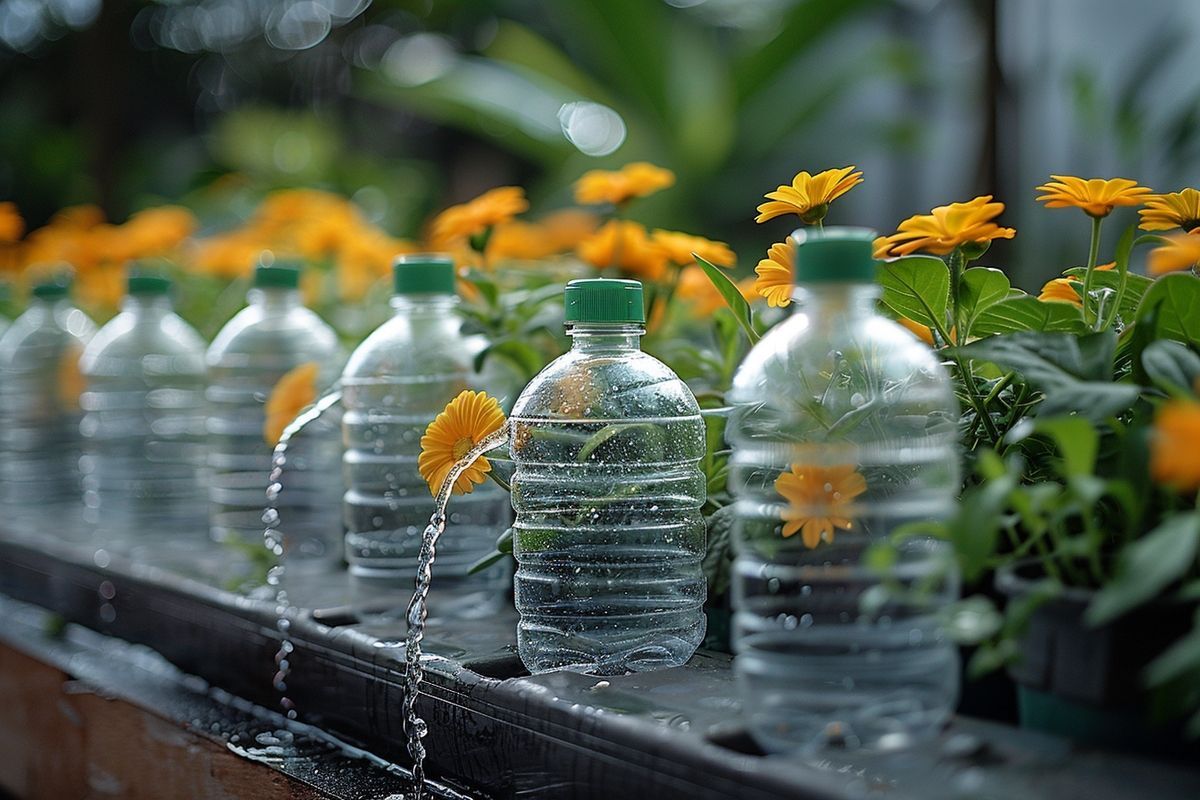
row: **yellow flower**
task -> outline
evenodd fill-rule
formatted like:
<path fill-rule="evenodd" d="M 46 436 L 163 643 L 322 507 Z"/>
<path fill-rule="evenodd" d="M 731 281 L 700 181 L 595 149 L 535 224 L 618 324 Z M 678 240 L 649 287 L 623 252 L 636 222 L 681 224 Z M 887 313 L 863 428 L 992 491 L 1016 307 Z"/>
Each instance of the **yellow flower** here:
<path fill-rule="evenodd" d="M 493 189 L 466 203 L 449 207 L 436 217 L 431 224 L 431 240 L 439 246 L 484 232 L 489 228 L 508 221 L 528 209 L 529 205 L 522 187 L 506 186 Z"/>
<path fill-rule="evenodd" d="M 118 308 L 125 293 L 127 284 L 126 265 L 122 262 L 95 265 L 88 269 L 77 272 L 74 287 L 82 306 L 88 309 L 103 309 L 108 310 Z"/>
<path fill-rule="evenodd" d="M 0 202 L 0 243 L 12 243 L 18 241 L 24 233 L 25 224 L 14 202 Z"/>
<path fill-rule="evenodd" d="M 905 317 L 899 317 L 896 321 L 903 327 L 911 332 L 928 345 L 932 347 L 935 343 L 932 329 L 915 321 Z"/>
<path fill-rule="evenodd" d="M 1156 276 L 1169 272 L 1193 269 L 1200 260 L 1200 229 L 1196 232 L 1188 234 L 1176 234 L 1168 236 L 1164 244 L 1152 250 L 1147 259 L 1147 269 L 1149 273 Z"/>
<path fill-rule="evenodd" d="M 1200 402 L 1177 400 L 1164 404 L 1157 412 L 1151 444 L 1150 472 L 1155 481 L 1181 491 L 1193 491 L 1200 487 Z"/>
<path fill-rule="evenodd" d="M 1055 278 L 1044 284 L 1038 297 L 1039 301 L 1068 302 L 1078 306 L 1082 306 L 1082 298 L 1073 287 L 1079 283 L 1067 278 Z"/>
<path fill-rule="evenodd" d="M 754 285 L 756 292 L 767 301 L 770 307 L 785 307 L 790 304 L 794 281 L 794 249 L 789 242 L 772 244 L 765 259 L 760 260 L 755 269 L 757 276 Z"/>
<path fill-rule="evenodd" d="M 315 362 L 305 362 L 295 367 L 280 377 L 274 386 L 265 404 L 265 421 L 263 429 L 264 440 L 272 447 L 278 442 L 287 426 L 298 416 L 300 412 L 316 399 L 319 365 Z"/>
<path fill-rule="evenodd" d="M 652 234 L 653 240 L 665 251 L 669 260 L 677 265 L 684 266 L 696 263 L 693 253 L 697 254 L 714 265 L 722 267 L 732 267 L 736 261 L 736 255 L 726 243 L 688 234 L 657 229 Z"/>
<path fill-rule="evenodd" d="M 473 446 L 505 425 L 505 417 L 496 399 L 484 393 L 465 390 L 453 399 L 428 426 L 420 442 L 421 452 L 418 461 L 419 472 L 429 486 L 431 494 L 436 497 L 454 466 Z M 481 483 L 492 467 L 487 459 L 482 456 L 463 472 L 454 483 L 453 492 L 459 494 L 473 491 L 473 484 Z"/>
<path fill-rule="evenodd" d="M 174 249 L 195 231 L 198 225 L 196 218 L 188 209 L 178 206 L 163 206 L 144 210 L 133 215 L 122 225 L 117 228 L 116 235 L 124 240 L 123 244 L 130 258 L 143 258 L 160 256 Z"/>
<path fill-rule="evenodd" d="M 56 383 L 57 392 L 60 408 L 65 411 L 77 411 L 80 407 L 80 398 L 87 387 L 87 379 L 80 369 L 79 362 L 82 355 L 82 349 L 77 343 L 68 345 L 62 355 L 57 368 Z"/>
<path fill-rule="evenodd" d="M 875 242 L 875 252 L 903 256 L 921 250 L 937 255 L 946 255 L 961 246 L 983 247 L 993 240 L 999 238 L 1010 239 L 1015 236 L 1015 229 L 997 226 L 993 220 L 1004 211 L 1004 203 L 992 202 L 992 195 L 977 197 L 968 202 L 951 204 L 934 208 L 929 215 L 915 215 L 900 223 L 896 233 Z"/>
<path fill-rule="evenodd" d="M 1181 227 L 1186 233 L 1200 227 L 1200 192 L 1193 188 L 1186 188 L 1179 192 L 1148 196 L 1145 202 L 1145 208 L 1139 210 L 1141 229 L 1149 231 L 1164 230 Z"/>
<path fill-rule="evenodd" d="M 662 280 L 667 268 L 667 254 L 663 247 L 649 237 L 644 226 L 636 222 L 625 220 L 610 220 L 593 235 L 579 244 L 576 252 L 582 260 L 600 269 L 615 268 L 624 274 L 643 280 L 652 281 Z"/>
<path fill-rule="evenodd" d="M 790 185 L 779 185 L 776 190 L 765 195 L 768 202 L 757 206 L 758 215 L 754 221 L 761 223 L 786 214 L 797 214 L 804 223 L 813 224 L 823 219 L 827 213 L 829 204 L 863 181 L 861 172 L 852 165 L 839 169 L 829 169 L 811 176 L 807 171 L 798 172 Z"/>
<path fill-rule="evenodd" d="M 887 236 L 879 236 L 874 239 L 872 244 L 873 250 L 873 257 L 878 260 L 888 259 L 892 257 Z"/>
<path fill-rule="evenodd" d="M 1110 214 L 1116 206 L 1133 206 L 1141 204 L 1151 192 L 1150 188 L 1138 186 L 1136 181 L 1121 178 L 1105 179 L 1094 178 L 1087 180 L 1072 176 L 1051 175 L 1052 180 L 1038 187 L 1037 191 L 1045 193 L 1036 199 L 1045 203 L 1048 208 L 1076 207 L 1095 218 L 1101 218 Z"/>
<path fill-rule="evenodd" d="M 633 162 L 616 171 L 590 170 L 575 182 L 575 198 L 578 203 L 587 205 L 604 204 L 622 205 L 632 199 L 648 196 L 673 185 L 676 179 L 673 172 L 647 162 Z"/>
<path fill-rule="evenodd" d="M 800 531 L 804 545 L 814 549 L 821 541 L 832 542 L 835 529 L 850 530 L 853 525 L 847 506 L 867 489 L 865 478 L 851 465 L 823 466 L 792 464 L 790 471 L 782 472 L 775 482 L 775 489 L 790 505 L 780 514 L 784 523 L 782 534 L 785 539 Z"/>
<path fill-rule="evenodd" d="M 681 271 L 676 289 L 676 296 L 687 302 L 693 315 L 705 319 L 718 309 L 726 306 L 725 300 L 699 264 L 692 264 Z M 748 302 L 753 302 L 757 297 L 753 279 L 747 278 L 737 283 L 738 290 Z"/>
<path fill-rule="evenodd" d="M 255 231 L 243 231 L 239 230 L 205 238 L 195 243 L 188 263 L 195 271 L 220 279 L 232 279 L 248 275 L 253 271 L 255 263 L 264 250 L 270 249 L 269 242 L 260 237 Z M 278 256 L 284 253 L 276 252 Z"/>

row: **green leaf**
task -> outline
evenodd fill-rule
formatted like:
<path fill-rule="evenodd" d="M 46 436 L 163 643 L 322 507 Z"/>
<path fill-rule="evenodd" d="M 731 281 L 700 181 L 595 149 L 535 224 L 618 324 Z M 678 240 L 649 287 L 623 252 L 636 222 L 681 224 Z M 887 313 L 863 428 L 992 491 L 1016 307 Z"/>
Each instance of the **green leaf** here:
<path fill-rule="evenodd" d="M 1194 629 L 1189 634 L 1177 640 L 1148 665 L 1145 672 L 1145 680 L 1148 685 L 1153 686 L 1161 685 L 1195 670 L 1200 670 L 1200 629 Z"/>
<path fill-rule="evenodd" d="M 693 254 L 697 262 L 725 301 L 752 344 L 758 343 L 760 336 L 754 329 L 752 313 L 750 306 L 734 282 L 720 269 L 698 255 Z"/>
<path fill-rule="evenodd" d="M 995 363 L 1003 368 L 1017 371 L 1029 382 L 1044 392 L 1044 398 L 1035 412 L 1041 417 L 1077 413 L 1097 422 L 1130 406 L 1139 396 L 1139 387 L 1129 383 L 1118 383 L 1112 381 L 1112 361 L 1116 337 L 1110 330 L 1081 336 L 1059 333 L 1018 332 L 979 340 L 953 351 L 961 356 Z"/>
<path fill-rule="evenodd" d="M 1085 620 L 1089 625 L 1099 626 L 1119 617 L 1135 607 L 1161 594 L 1166 588 L 1193 568 L 1200 543 L 1200 514 L 1192 512 L 1168 517 L 1152 531 L 1123 549 L 1119 555 L 1115 578 L 1099 591 L 1087 609 Z"/>
<path fill-rule="evenodd" d="M 618 435 L 633 431 L 644 430 L 646 434 L 653 435 L 659 431 L 658 427 L 650 423 L 638 422 L 634 423 L 617 423 L 608 425 L 595 433 L 586 441 L 579 451 L 577 457 L 577 462 L 584 462 L 602 445 Z"/>
<path fill-rule="evenodd" d="M 1039 419 L 1034 422 L 1034 430 L 1053 439 L 1062 458 L 1063 466 L 1062 473 L 1064 477 L 1080 476 L 1091 476 L 1094 471 L 1099 445 L 1099 437 L 1094 425 L 1085 418 L 1076 416 Z"/>
<path fill-rule="evenodd" d="M 1024 295 L 1003 300 L 992 305 L 979 314 L 972 327 L 971 333 L 977 336 L 1027 331 L 1050 332 L 1082 332 L 1086 330 L 1080 308 L 1072 304 L 1063 302 L 1043 302 L 1032 296 Z"/>
<path fill-rule="evenodd" d="M 498 538 L 493 552 L 481 558 L 469 567 L 468 574 L 475 574 L 484 570 L 501 560 L 512 555 L 513 549 L 513 528 L 507 528 Z"/>
<path fill-rule="evenodd" d="M 1148 377 L 1156 386 L 1169 394 L 1190 397 L 1195 397 L 1197 382 L 1200 378 L 1200 356 L 1182 343 L 1168 340 L 1157 340 L 1148 345 L 1142 353 L 1142 365 Z"/>
<path fill-rule="evenodd" d="M 961 340 L 965 340 L 970 333 L 979 315 L 988 308 L 1008 298 L 1011 292 L 1011 284 L 1006 275 L 998 269 L 983 267 L 974 267 L 966 270 L 962 275 L 959 293 L 959 306 L 964 330 L 961 333 Z"/>
<path fill-rule="evenodd" d="M 949 302 L 950 275 L 946 264 L 939 258 L 928 256 L 909 256 L 881 263 L 876 278 L 883 288 L 882 303 L 894 313 L 936 330 L 944 330 L 947 322 L 946 313 Z"/>
<path fill-rule="evenodd" d="M 1159 337 L 1186 343 L 1200 348 L 1200 278 L 1187 273 L 1174 273 L 1163 277 L 1154 282 L 1142 298 L 1136 314 L 1137 324 L 1142 324 L 1153 312 L 1157 312 L 1155 331 Z"/>
<path fill-rule="evenodd" d="M 545 364 L 543 354 L 527 342 L 520 339 L 505 339 L 489 345 L 476 356 L 474 362 L 474 367 L 477 372 L 481 370 L 486 360 L 491 357 L 502 357 L 517 366 L 521 373 L 530 378 L 538 373 Z"/>

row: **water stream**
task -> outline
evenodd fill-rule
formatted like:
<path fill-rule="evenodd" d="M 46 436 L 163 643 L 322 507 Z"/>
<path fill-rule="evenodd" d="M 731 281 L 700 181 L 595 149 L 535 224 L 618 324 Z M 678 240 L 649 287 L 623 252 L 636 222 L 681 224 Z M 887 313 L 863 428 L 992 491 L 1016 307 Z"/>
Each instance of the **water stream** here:
<path fill-rule="evenodd" d="M 435 510 L 423 534 L 414 592 L 407 610 L 408 629 L 405 639 L 405 686 L 403 703 L 404 729 L 407 739 L 407 750 L 413 762 L 414 792 L 408 800 L 422 800 L 425 785 L 424 760 L 426 753 L 422 740 L 427 732 L 427 724 L 415 711 L 422 675 L 421 648 L 428 612 L 427 602 L 438 540 L 446 527 L 446 510 L 454 484 L 464 471 L 487 452 L 508 443 L 509 429 L 507 424 L 477 444 L 452 467 L 435 499 Z M 340 385 L 335 384 L 286 427 L 274 449 L 266 496 L 267 503 L 262 518 L 264 525 L 264 545 L 280 560 L 268 571 L 267 582 L 275 591 L 277 627 L 281 635 L 281 644 L 275 657 L 276 671 L 272 682 L 280 695 L 281 708 L 289 719 L 297 719 L 295 704 L 287 695 L 287 685 L 294 648 L 290 638 L 290 629 L 296 609 L 291 605 L 284 581 L 286 559 L 284 536 L 280 529 L 278 502 L 283 486 L 283 476 L 288 460 L 287 453 L 291 440 L 342 400 Z"/>
<path fill-rule="evenodd" d="M 427 732 L 427 724 L 416 712 L 415 706 L 423 673 L 421 661 L 421 647 L 428 610 L 427 599 L 432 580 L 432 569 L 436 554 L 436 544 L 446 525 L 446 509 L 455 483 L 462 473 L 487 452 L 508 443 L 509 425 L 507 424 L 483 439 L 473 447 L 451 468 L 436 497 L 435 511 L 423 533 L 415 590 L 407 610 L 408 631 L 405 640 L 405 687 L 403 704 L 404 722 L 408 753 L 413 762 L 414 794 L 410 800 L 421 800 L 425 781 L 424 768 L 425 749 L 422 740 Z"/>
<path fill-rule="evenodd" d="M 276 671 L 273 678 L 274 687 L 280 692 L 280 704 L 289 719 L 296 719 L 295 705 L 287 695 L 287 681 L 291 668 L 291 656 L 294 648 L 289 635 L 294 609 L 289 601 L 287 590 L 283 581 L 286 561 L 284 536 L 279 527 L 278 499 L 283 487 L 282 480 L 287 461 L 287 453 L 291 440 L 342 400 L 340 385 L 335 384 L 285 427 L 273 451 L 266 495 L 266 507 L 262 516 L 265 546 L 279 560 L 267 573 L 267 584 L 275 589 L 277 628 L 282 636 L 280 647 L 275 656 Z"/>

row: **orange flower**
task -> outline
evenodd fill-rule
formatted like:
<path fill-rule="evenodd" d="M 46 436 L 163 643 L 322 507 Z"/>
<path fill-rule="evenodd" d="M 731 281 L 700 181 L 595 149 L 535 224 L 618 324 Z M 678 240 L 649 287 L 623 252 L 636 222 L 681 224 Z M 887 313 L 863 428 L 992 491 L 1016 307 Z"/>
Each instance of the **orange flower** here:
<path fill-rule="evenodd" d="M 696 263 L 693 252 L 716 266 L 731 267 L 736 261 L 736 256 L 727 244 L 688 234 L 657 229 L 652 234 L 653 240 L 664 249 L 669 260 L 677 265 L 684 266 Z"/>
<path fill-rule="evenodd" d="M 437 496 L 454 465 L 482 440 L 505 425 L 505 416 L 496 400 L 485 392 L 461 391 L 428 426 L 420 442 L 421 452 L 418 461 L 418 470 L 427 483 L 433 496 Z M 489 461 L 481 456 L 457 478 L 453 488 L 455 494 L 470 493 L 476 484 L 481 483 L 491 468 Z"/>
<path fill-rule="evenodd" d="M 0 203 L 0 243 L 12 243 L 18 241 L 24 233 L 25 223 L 19 212 L 15 203 L 8 201 Z"/>
<path fill-rule="evenodd" d="M 82 347 L 77 343 L 70 343 L 63 352 L 58 363 L 56 378 L 56 392 L 59 403 L 60 409 L 66 411 L 77 411 L 80 407 L 80 399 L 83 393 L 87 388 L 87 378 L 81 371 L 79 362 L 82 355 Z"/>
<path fill-rule="evenodd" d="M 929 215 L 915 215 L 900 223 L 897 233 L 875 241 L 876 254 L 905 256 L 919 250 L 938 255 L 945 255 L 962 246 L 984 247 L 996 238 L 1012 239 L 1015 235 L 1015 229 L 997 226 L 993 220 L 1004 211 L 1004 203 L 992 202 L 992 195 L 977 197 L 968 202 L 951 204 L 934 208 Z"/>
<path fill-rule="evenodd" d="M 1150 188 L 1138 186 L 1136 181 L 1121 178 L 1105 179 L 1094 178 L 1087 180 L 1072 176 L 1051 175 L 1052 180 L 1038 187 L 1037 191 L 1045 193 L 1036 199 L 1046 204 L 1048 208 L 1076 207 L 1095 218 L 1103 218 L 1110 214 L 1116 206 L 1133 206 L 1141 204 L 1151 192 Z"/>
<path fill-rule="evenodd" d="M 315 362 L 305 362 L 295 367 L 280 377 L 274 386 L 265 404 L 265 420 L 263 430 L 264 441 L 272 447 L 278 442 L 287 426 L 298 416 L 300 412 L 314 401 L 317 395 L 317 380 L 319 373 L 319 365 Z"/>
<path fill-rule="evenodd" d="M 1165 238 L 1164 244 L 1152 250 L 1147 259 L 1147 269 L 1149 273 L 1156 276 L 1170 272 L 1193 269 L 1200 261 L 1200 228 L 1195 233 L 1170 235 Z"/>
<path fill-rule="evenodd" d="M 726 306 L 725 300 L 699 264 L 692 264 L 681 271 L 676 289 L 676 296 L 687 302 L 693 315 L 702 318 L 708 317 L 718 309 Z M 739 291 L 748 302 L 758 299 L 754 285 L 754 279 L 747 278 L 737 283 Z"/>
<path fill-rule="evenodd" d="M 797 214 L 805 224 L 814 224 L 821 221 L 827 213 L 829 204 L 863 181 L 861 172 L 852 165 L 839 169 L 829 169 L 811 176 L 807 171 L 798 172 L 790 185 L 779 185 L 776 190 L 765 195 L 768 202 L 757 206 L 758 215 L 754 221 L 761 223 L 786 214 Z"/>
<path fill-rule="evenodd" d="M 1176 400 L 1164 404 L 1156 415 L 1151 445 L 1150 472 L 1155 481 L 1181 491 L 1194 491 L 1200 487 L 1200 404 L 1193 401 Z"/>
<path fill-rule="evenodd" d="M 1139 210 L 1141 229 L 1149 231 L 1164 230 L 1181 227 L 1186 233 L 1200 227 L 1200 192 L 1192 188 L 1186 188 L 1179 192 L 1148 196 L 1145 202 L 1145 208 Z"/>
<path fill-rule="evenodd" d="M 765 259 L 760 260 L 755 269 L 757 276 L 754 285 L 756 292 L 767 301 L 770 307 L 785 307 L 790 304 L 794 281 L 794 249 L 789 242 L 772 244 Z"/>
<path fill-rule="evenodd" d="M 1082 306 L 1082 298 L 1074 287 L 1080 284 L 1076 281 L 1066 278 L 1055 278 L 1045 283 L 1038 297 L 1039 301 L 1068 302 L 1078 306 Z"/>
<path fill-rule="evenodd" d="M 644 226 L 629 220 L 610 220 L 593 235 L 579 245 L 577 253 L 582 260 L 600 269 L 615 268 L 625 274 L 639 279 L 653 281 L 661 280 L 665 274 L 667 265 L 667 254 L 661 246 L 649 237 Z"/>
<path fill-rule="evenodd" d="M 575 182 L 575 198 L 578 203 L 586 205 L 604 204 L 621 205 L 633 199 L 648 196 L 675 184 L 675 175 L 671 171 L 647 162 L 633 162 L 616 171 L 590 170 Z"/>
<path fill-rule="evenodd" d="M 431 240 L 439 246 L 479 234 L 492 227 L 510 220 L 518 214 L 527 210 L 529 205 L 522 187 L 506 186 L 493 189 L 466 203 L 449 207 L 436 217 L 431 224 Z"/>
<path fill-rule="evenodd" d="M 251 273 L 259 257 L 269 244 L 254 231 L 236 231 L 205 238 L 196 242 L 188 262 L 190 266 L 200 273 L 213 277 L 227 280 L 245 276 Z"/>
<path fill-rule="evenodd" d="M 143 258 L 160 256 L 174 249 L 195 231 L 198 225 L 196 218 L 188 209 L 178 206 L 162 206 L 144 210 L 135 214 L 116 230 L 116 235 L 124 240 L 124 245 L 131 258 Z"/>
<path fill-rule="evenodd" d="M 911 332 L 928 345 L 932 347 L 935 345 L 934 335 L 932 329 L 915 321 L 905 317 L 899 317 L 896 321 L 903 327 Z"/>
<path fill-rule="evenodd" d="M 854 499 L 867 490 L 866 480 L 852 464 L 827 467 L 812 465 L 792 464 L 790 470 L 781 473 L 775 482 L 775 489 L 790 505 L 781 512 L 783 522 L 782 535 L 785 539 L 800 531 L 804 545 L 814 549 L 821 541 L 832 542 L 835 529 L 849 530 L 853 527 L 849 507 Z"/>

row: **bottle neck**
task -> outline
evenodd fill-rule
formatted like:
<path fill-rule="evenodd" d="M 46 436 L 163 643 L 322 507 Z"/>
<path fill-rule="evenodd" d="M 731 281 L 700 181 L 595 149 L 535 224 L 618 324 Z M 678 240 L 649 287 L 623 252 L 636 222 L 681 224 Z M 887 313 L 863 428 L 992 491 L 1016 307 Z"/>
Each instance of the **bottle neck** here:
<path fill-rule="evenodd" d="M 794 288 L 792 298 L 806 314 L 824 316 L 870 316 L 876 314 L 876 302 L 880 294 L 880 287 L 874 283 L 848 282 L 831 282 L 799 285 Z"/>
<path fill-rule="evenodd" d="M 414 316 L 427 315 L 431 316 L 452 314 L 458 307 L 461 301 L 455 294 L 434 294 L 396 294 L 391 297 L 390 304 L 393 309 L 394 315 Z"/>
<path fill-rule="evenodd" d="M 168 295 L 154 294 L 138 294 L 134 295 L 127 295 L 124 299 L 121 310 L 141 314 L 163 314 L 170 313 L 173 309 L 172 301 Z"/>
<path fill-rule="evenodd" d="M 572 339 L 572 349 L 584 351 L 619 350 L 640 350 L 640 337 L 645 334 L 645 327 L 641 324 L 617 323 L 568 323 L 567 333 Z"/>
<path fill-rule="evenodd" d="M 302 305 L 300 289 L 275 287 L 255 287 L 250 289 L 247 295 L 248 303 L 253 306 L 261 307 L 266 313 L 284 313 Z"/>

